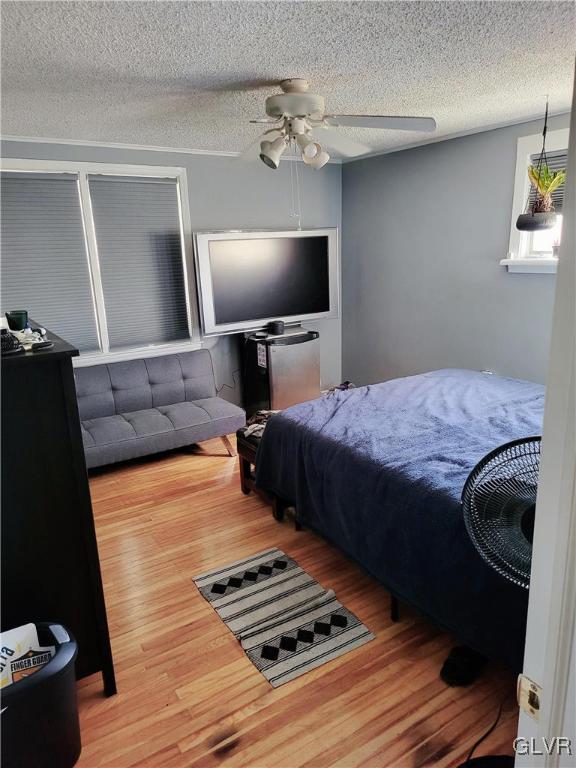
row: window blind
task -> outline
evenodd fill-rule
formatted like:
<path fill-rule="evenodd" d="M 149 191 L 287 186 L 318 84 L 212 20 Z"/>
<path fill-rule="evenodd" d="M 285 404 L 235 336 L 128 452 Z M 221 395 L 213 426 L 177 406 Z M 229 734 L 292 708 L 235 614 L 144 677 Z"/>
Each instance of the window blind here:
<path fill-rule="evenodd" d="M 567 150 L 552 152 L 547 152 L 547 164 L 549 169 L 553 172 L 567 168 Z M 561 214 L 562 210 L 565 182 L 552 193 L 552 199 L 554 206 L 556 212 Z M 536 191 L 533 185 L 530 183 L 530 191 L 529 204 L 530 206 L 535 202 L 536 196 Z M 530 161 L 531 165 L 536 165 L 539 158 L 539 153 L 531 156 Z"/>
<path fill-rule="evenodd" d="M 33 320 L 47 327 L 83 351 L 96 351 L 99 347 L 77 179 L 74 174 L 43 174 L 2 172 L 1 177 L 1 282 L 0 301 L 2 313 L 16 309 L 26 309 Z"/>
<path fill-rule="evenodd" d="M 189 338 L 189 333 L 179 215 L 177 184 L 174 179 L 161 179 L 89 175 L 88 179 L 92 206 L 110 345 L 111 349 L 170 342 Z"/>

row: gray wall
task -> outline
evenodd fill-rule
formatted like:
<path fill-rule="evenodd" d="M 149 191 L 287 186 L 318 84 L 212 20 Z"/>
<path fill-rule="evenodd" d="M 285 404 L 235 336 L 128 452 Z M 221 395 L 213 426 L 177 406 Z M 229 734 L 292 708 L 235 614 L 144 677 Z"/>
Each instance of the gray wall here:
<path fill-rule="evenodd" d="M 290 217 L 290 162 L 282 163 L 277 171 L 270 170 L 258 161 L 246 164 L 235 162 L 233 158 L 133 149 L 121 149 L 60 144 L 3 141 L 2 156 L 6 158 L 32 158 L 37 159 L 186 167 L 193 230 L 232 229 L 292 228 L 296 226 L 294 219 Z M 341 227 L 341 165 L 331 164 L 319 171 L 301 166 L 303 227 Z M 321 333 L 321 375 L 323 387 L 341 382 L 341 323 L 339 319 L 305 324 Z M 233 384 L 233 373 L 239 369 L 236 338 L 221 337 L 216 340 L 206 340 L 206 346 L 211 349 L 214 359 L 218 384 Z M 235 391 L 224 387 L 221 395 L 238 402 L 238 386 Z"/>
<path fill-rule="evenodd" d="M 327 166 L 320 172 L 302 168 L 303 227 L 342 226 L 342 333 L 340 319 L 306 324 L 321 332 L 322 385 L 335 384 L 345 377 L 362 384 L 444 367 L 483 369 L 537 381 L 545 381 L 555 276 L 510 274 L 497 262 L 507 254 L 514 178 L 517 137 L 541 131 L 541 123 L 535 122 L 501 129 L 345 164 Z M 143 150 L 5 141 L 1 144 L 3 157 L 53 159 L 186 167 L 193 229 L 293 227 L 290 215 L 290 165 L 285 162 L 276 173 L 258 164 L 242 166 L 230 158 Z M 219 384 L 232 384 L 240 363 L 233 338 L 206 341 L 214 356 Z M 568 126 L 568 116 L 553 119 L 551 129 Z M 225 388 L 221 394 L 236 401 L 239 392 Z"/>
<path fill-rule="evenodd" d="M 501 374 L 541 382 L 545 379 L 551 324 L 555 276 L 538 274 L 510 274 L 498 263 L 508 252 L 517 137 L 540 132 L 543 125 L 539 122 L 513 126 L 345 164 L 343 168 L 343 377 L 364 384 L 445 367 L 488 369 Z M 568 116 L 552 119 L 551 129 L 568 126 Z"/>

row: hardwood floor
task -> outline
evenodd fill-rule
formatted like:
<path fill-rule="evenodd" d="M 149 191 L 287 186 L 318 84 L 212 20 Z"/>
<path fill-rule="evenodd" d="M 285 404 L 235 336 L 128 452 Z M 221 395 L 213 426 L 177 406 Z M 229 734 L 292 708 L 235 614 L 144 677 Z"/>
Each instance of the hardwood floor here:
<path fill-rule="evenodd" d="M 402 607 L 400 623 L 390 622 L 388 593 L 325 542 L 308 531 L 296 532 L 289 521 L 279 525 L 259 497 L 240 494 L 237 459 L 228 457 L 220 440 L 206 442 L 197 453 L 177 453 L 103 471 L 90 478 L 119 694 L 106 700 L 98 675 L 79 682 L 83 750 L 79 768 L 136 766 L 256 768 L 289 768 L 457 766 L 494 719 L 501 701 L 506 702 L 499 726 L 479 749 L 478 754 L 510 753 L 516 732 L 515 682 L 511 674 L 490 665 L 482 680 L 468 689 L 450 689 L 438 677 L 439 668 L 452 643 L 451 638 Z M 376 640 L 279 688 L 273 690 L 245 656 L 236 640 L 190 581 L 194 574 L 272 546 L 282 548 L 324 586 L 334 588 L 338 598 L 376 634 Z"/>

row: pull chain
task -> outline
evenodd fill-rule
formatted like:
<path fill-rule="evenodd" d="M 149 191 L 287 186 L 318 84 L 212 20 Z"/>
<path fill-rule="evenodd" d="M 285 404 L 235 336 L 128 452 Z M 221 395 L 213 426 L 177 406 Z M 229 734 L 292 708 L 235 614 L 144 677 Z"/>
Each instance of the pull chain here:
<path fill-rule="evenodd" d="M 297 220 L 297 230 L 301 229 L 301 206 L 300 177 L 297 156 L 297 149 L 295 140 L 291 139 L 290 142 L 292 146 L 293 153 L 293 159 L 289 159 L 290 167 L 291 201 L 290 216 Z"/>
<path fill-rule="evenodd" d="M 295 161 L 294 159 L 296 182 L 297 208 L 297 221 L 299 231 L 302 227 L 301 224 L 302 211 L 301 198 L 301 187 L 300 174 L 301 170 L 300 165 L 300 161 L 297 159 L 298 155 L 297 151 L 296 142 L 294 143 L 295 153 Z"/>

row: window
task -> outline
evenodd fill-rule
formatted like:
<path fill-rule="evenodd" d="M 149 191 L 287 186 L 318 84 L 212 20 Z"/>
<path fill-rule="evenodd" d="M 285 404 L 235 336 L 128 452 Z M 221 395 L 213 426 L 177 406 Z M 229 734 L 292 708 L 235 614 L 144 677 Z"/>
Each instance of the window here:
<path fill-rule="evenodd" d="M 77 346 L 85 356 L 133 357 L 134 350 L 163 352 L 166 345 L 188 345 L 197 338 L 196 324 L 191 315 L 188 293 L 186 240 L 184 230 L 185 209 L 181 202 L 185 178 L 183 169 L 169 169 L 26 161 L 7 161 L 16 168 L 1 172 L 2 311 L 19 308 L 28 309 L 31 318 L 45 325 Z"/>
<path fill-rule="evenodd" d="M 552 229 L 529 233 L 527 248 L 529 257 L 536 258 L 558 258 L 554 250 L 560 245 L 562 228 L 562 213 L 565 183 L 553 192 L 552 197 L 555 210 L 558 215 L 555 227 Z M 547 152 L 547 164 L 551 171 L 556 172 L 567 168 L 567 150 L 557 152 Z M 536 198 L 536 191 L 532 184 L 529 191 L 529 203 L 532 204 Z M 535 165 L 539 157 L 539 153 L 530 156 L 530 164 Z"/>
<path fill-rule="evenodd" d="M 100 347 L 92 296 L 91 280 L 84 233 L 77 178 L 70 174 L 3 173 L 1 180 L 1 254 L 2 258 L 1 303 L 2 313 L 15 309 L 27 309 L 31 318 L 46 325 L 84 351 L 97 351 Z"/>
<path fill-rule="evenodd" d="M 189 335 L 184 273 L 176 183 L 173 179 L 141 179 L 117 176 L 89 176 L 88 180 L 96 238 L 110 349 L 185 340 Z"/>
<path fill-rule="evenodd" d="M 534 232 L 530 233 L 529 246 L 529 256 L 535 258 L 546 258 L 555 257 L 555 248 L 559 247 L 561 241 L 562 223 L 562 215 L 558 213 L 555 226 L 551 229 Z"/>
<path fill-rule="evenodd" d="M 556 269 L 558 248 L 560 244 L 562 232 L 562 207 L 565 184 L 558 188 L 552 196 L 556 212 L 558 213 L 556 225 L 553 229 L 536 232 L 522 232 L 516 229 L 516 221 L 519 214 L 524 212 L 529 195 L 531 203 L 536 193 L 528 180 L 527 167 L 536 162 L 540 152 L 542 140 L 541 133 L 518 138 L 514 193 L 510 231 L 509 251 L 507 257 L 499 262 L 513 272 L 555 273 Z M 546 147 L 549 167 L 555 171 L 567 167 L 568 128 L 548 132 Z"/>

